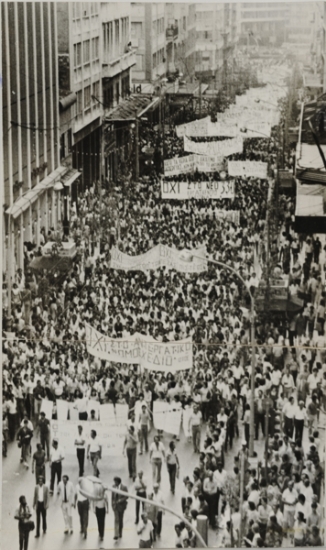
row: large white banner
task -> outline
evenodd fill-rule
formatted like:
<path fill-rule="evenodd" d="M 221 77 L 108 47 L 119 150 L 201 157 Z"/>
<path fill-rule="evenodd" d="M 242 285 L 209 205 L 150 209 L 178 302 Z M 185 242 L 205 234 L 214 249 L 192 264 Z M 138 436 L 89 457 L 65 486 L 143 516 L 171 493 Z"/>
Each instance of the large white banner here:
<path fill-rule="evenodd" d="M 196 142 L 192 141 L 186 136 L 184 136 L 184 150 L 193 153 L 203 155 L 214 156 L 212 155 L 227 156 L 237 153 L 241 153 L 243 150 L 243 139 L 239 137 L 232 139 L 223 140 L 219 141 L 203 142 Z"/>
<path fill-rule="evenodd" d="M 207 270 L 207 261 L 205 260 L 206 252 L 206 247 L 201 247 L 192 252 L 203 259 L 196 258 L 195 256 L 191 262 L 185 262 L 182 258 L 184 251 L 175 249 L 162 244 L 160 244 L 143 254 L 136 256 L 130 256 L 120 251 L 115 246 L 111 250 L 111 259 L 110 268 L 128 271 L 133 270 L 144 271 L 166 267 L 170 269 L 174 269 L 179 272 L 188 273 L 198 273 Z M 171 186 L 175 185 L 172 181 Z"/>
<path fill-rule="evenodd" d="M 235 194 L 234 189 L 234 181 L 225 180 L 227 181 L 197 182 L 173 182 L 163 181 L 161 184 L 161 195 L 162 199 L 168 199 L 183 200 L 195 198 L 196 199 L 234 199 Z"/>
<path fill-rule="evenodd" d="M 123 417 L 115 416 L 102 421 L 69 421 L 51 420 L 51 434 L 52 440 L 54 437 L 58 438 L 59 444 L 65 451 L 65 455 L 76 454 L 76 447 L 74 443 L 78 433 L 77 425 L 83 426 L 83 435 L 85 436 L 87 445 L 90 439 L 90 434 L 91 430 L 95 430 L 100 443 L 102 446 L 102 451 L 103 457 L 118 456 L 122 456 L 123 451 L 123 447 L 126 431 L 127 416 Z M 99 469 L 101 469 L 101 463 L 99 463 Z"/>
<path fill-rule="evenodd" d="M 228 210 L 218 209 L 214 211 L 215 215 L 218 219 L 222 219 L 236 224 L 239 225 L 240 221 L 240 212 L 238 211 L 232 210 Z"/>
<path fill-rule="evenodd" d="M 169 177 L 185 173 L 190 173 L 196 170 L 200 172 L 217 172 L 223 169 L 224 158 L 221 156 L 209 156 L 192 154 L 182 157 L 175 157 L 170 159 L 164 160 L 164 172 L 165 176 Z"/>
<path fill-rule="evenodd" d="M 176 133 L 179 138 L 186 136 L 191 136 L 204 137 L 208 135 L 207 133 L 208 123 L 210 120 L 210 116 L 204 118 L 180 125 L 176 127 Z"/>
<path fill-rule="evenodd" d="M 154 426 L 156 430 L 162 430 L 168 433 L 170 433 L 176 436 L 179 436 L 181 424 L 182 413 L 181 406 L 178 407 L 176 403 L 169 403 L 162 401 L 154 401 L 153 406 L 153 420 Z"/>
<path fill-rule="evenodd" d="M 267 179 L 267 171 L 268 165 L 266 162 L 258 161 L 232 161 L 228 160 L 228 170 L 229 176 L 255 177 L 262 179 Z"/>
<path fill-rule="evenodd" d="M 102 334 L 90 325 L 86 323 L 86 341 L 88 353 L 103 360 L 121 363 L 132 364 L 140 364 L 143 368 L 154 371 L 176 372 L 180 370 L 186 370 L 192 368 L 193 357 L 192 352 L 192 339 L 190 338 L 173 342 L 161 343 L 156 341 L 152 337 L 137 333 L 126 338 L 110 338 Z"/>

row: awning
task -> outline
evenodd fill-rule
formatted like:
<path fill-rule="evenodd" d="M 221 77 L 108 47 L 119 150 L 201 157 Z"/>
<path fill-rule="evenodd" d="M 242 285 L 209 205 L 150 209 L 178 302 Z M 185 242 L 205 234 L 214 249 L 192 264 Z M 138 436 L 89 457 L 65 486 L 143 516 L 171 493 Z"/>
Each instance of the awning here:
<path fill-rule="evenodd" d="M 63 185 L 67 187 L 72 185 L 72 184 L 81 174 L 82 173 L 75 169 L 70 169 L 68 172 L 61 177 L 61 181 L 63 184 Z"/>
<path fill-rule="evenodd" d="M 29 267 L 34 270 L 38 270 L 45 269 L 48 271 L 55 269 L 61 271 L 68 271 L 72 268 L 73 264 L 73 259 L 68 257 L 53 257 L 41 256 L 33 259 L 30 264 Z"/>
<path fill-rule="evenodd" d="M 72 92 L 70 93 L 64 97 L 59 98 L 59 102 L 60 110 L 63 111 L 67 109 L 77 101 L 77 97 L 75 92 Z"/>
<path fill-rule="evenodd" d="M 106 122 L 132 121 L 141 116 L 145 114 L 145 112 L 157 105 L 160 101 L 161 98 L 158 96 L 154 97 L 150 94 L 132 94 L 129 98 L 122 101 L 105 119 Z"/>
<path fill-rule="evenodd" d="M 47 188 L 51 188 L 55 181 L 68 169 L 64 166 L 60 166 L 55 170 L 32 189 L 28 191 L 13 204 L 10 208 L 6 210 L 6 214 L 11 215 L 15 219 L 19 217 L 25 210 L 31 206 L 44 191 Z"/>

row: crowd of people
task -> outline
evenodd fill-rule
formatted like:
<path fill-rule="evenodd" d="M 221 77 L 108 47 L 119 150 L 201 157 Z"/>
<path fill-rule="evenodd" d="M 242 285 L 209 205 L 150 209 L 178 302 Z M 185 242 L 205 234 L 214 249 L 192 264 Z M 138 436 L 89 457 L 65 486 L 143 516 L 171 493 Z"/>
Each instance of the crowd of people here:
<path fill-rule="evenodd" d="M 320 504 L 321 488 L 324 480 L 322 436 L 318 428 L 319 415 L 326 407 L 325 307 L 324 267 L 320 241 L 316 236 L 296 235 L 293 223 L 293 200 L 281 196 L 279 235 L 275 236 L 279 251 L 275 273 L 280 277 L 290 276 L 290 293 L 304 296 L 305 307 L 297 314 L 276 322 L 272 314 L 256 317 L 256 366 L 254 400 L 251 388 L 250 293 L 255 295 L 259 286 L 258 269 L 264 258 L 268 194 L 277 158 L 276 145 L 267 139 L 245 138 L 243 156 L 235 155 L 234 159 L 269 160 L 272 170 L 268 179 L 235 177 L 235 199 L 174 201 L 162 200 L 159 176 L 128 182 L 124 191 L 114 191 L 119 215 L 119 233 L 114 229 L 102 244 L 100 256 L 94 256 L 92 248 L 99 235 L 93 231 L 94 219 L 100 222 L 103 197 L 95 186 L 84 193 L 71 213 L 70 232 L 79 247 L 72 269 L 63 279 L 58 272 L 36 274 L 27 266 L 34 254 L 26 251 L 26 270 L 17 272 L 12 291 L 11 337 L 3 341 L 3 449 L 6 457 L 8 442 L 17 440 L 22 451 L 21 462 L 29 468 L 31 441 L 35 430 L 41 437 L 31 460 L 38 488 L 34 501 L 37 517 L 37 537 L 40 533 L 40 516 L 46 533 L 46 512 L 56 476 L 67 532 L 72 530 L 72 507 L 77 505 L 81 521 L 81 529 L 86 539 L 89 504 L 78 488 L 62 475 L 63 450 L 54 438 L 51 445 L 49 423 L 41 412 L 42 400 L 52 401 L 55 419 L 57 398 L 75 402 L 80 420 L 88 419 L 87 400 L 128 404 L 130 412 L 124 447 L 128 455 L 129 472 L 137 495 L 154 501 L 145 505 L 139 522 L 140 506 L 136 503 L 136 517 L 141 547 L 151 546 L 162 530 L 162 512 L 159 505 L 164 503 L 161 474 L 162 463 L 167 462 L 171 493 L 175 493 L 176 476 L 182 468 L 184 490 L 179 509 L 187 521 L 176 524 L 176 547 L 196 546 L 197 516 L 206 515 L 212 529 L 223 529 L 222 546 L 244 545 L 248 547 L 281 546 L 284 537 L 297 546 L 321 546 L 322 509 Z M 111 338 L 127 338 L 137 332 L 165 342 L 193 337 L 193 368 L 183 372 L 140 372 L 138 366 L 104 361 L 87 354 L 85 322 Z M 165 268 L 143 272 L 110 270 L 110 246 L 132 256 L 138 255 L 161 243 L 182 250 L 205 246 L 209 260 L 222 262 L 237 271 L 246 284 L 230 271 L 208 262 L 207 271 L 198 274 L 182 273 Z M 167 401 L 189 413 L 188 429 L 198 461 L 192 473 L 182 464 L 178 455 L 178 437 L 166 445 L 160 431 L 149 445 L 147 427 L 153 422 L 153 404 L 155 400 Z M 255 408 L 255 440 L 269 436 L 268 447 L 258 466 L 252 468 L 249 458 L 251 408 Z M 153 490 L 144 480 L 143 473 L 137 470 L 135 456 L 140 442 L 140 453 L 149 452 L 153 470 Z M 171 130 L 165 141 L 167 158 L 183 154 L 183 141 Z M 115 539 L 122 536 L 123 514 L 128 500 L 113 496 L 116 521 Z M 99 534 L 103 540 L 108 498 L 96 503 Z M 23 496 L 17 514 L 24 545 L 24 521 L 29 522 L 32 515 Z M 231 472 L 225 469 L 228 454 L 239 436 L 242 441 Z M 218 218 L 218 209 L 240 211 L 239 224 Z M 51 459 L 52 476 L 49 496 L 45 487 L 45 461 Z M 89 450 L 96 475 L 100 475 L 94 458 L 100 453 L 99 445 L 93 441 Z M 195 174 L 187 179 L 220 179 L 219 173 Z M 53 240 L 54 233 L 52 229 L 44 238 L 44 242 Z M 135 417 L 137 400 L 141 403 L 139 419 Z M 124 491 L 120 478 L 115 478 L 115 486 Z M 78 442 L 77 449 L 86 449 L 85 443 Z M 85 474 L 79 460 L 79 477 Z M 266 410 L 266 396 L 272 401 Z"/>

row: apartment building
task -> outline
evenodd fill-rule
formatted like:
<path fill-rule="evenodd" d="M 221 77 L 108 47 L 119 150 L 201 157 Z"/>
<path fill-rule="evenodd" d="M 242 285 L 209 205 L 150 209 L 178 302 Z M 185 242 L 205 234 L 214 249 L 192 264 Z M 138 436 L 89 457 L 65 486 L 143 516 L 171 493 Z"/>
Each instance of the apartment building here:
<path fill-rule="evenodd" d="M 287 30 L 289 23 L 289 3 L 285 2 L 242 2 L 239 6 L 238 30 L 244 44 L 265 46 L 270 45 L 279 46 L 287 41 Z"/>
<path fill-rule="evenodd" d="M 43 226 L 46 231 L 57 224 L 58 198 L 55 185 L 68 169 L 60 165 L 59 142 L 59 102 L 57 42 L 57 21 L 55 4 L 51 2 L 1 2 L 2 44 L 2 144 L 3 162 L 2 169 L 4 217 L 3 230 L 3 267 L 7 277 L 11 277 L 17 268 L 24 269 L 24 242 L 39 245 L 40 230 Z"/>

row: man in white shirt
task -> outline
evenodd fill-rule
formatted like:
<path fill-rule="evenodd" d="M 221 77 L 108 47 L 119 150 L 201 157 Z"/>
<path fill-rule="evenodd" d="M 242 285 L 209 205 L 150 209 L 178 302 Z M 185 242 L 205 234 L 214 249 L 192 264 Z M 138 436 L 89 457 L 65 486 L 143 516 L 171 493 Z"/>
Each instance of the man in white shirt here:
<path fill-rule="evenodd" d="M 150 548 L 152 547 L 153 537 L 153 529 L 154 531 L 153 523 L 148 518 L 148 516 L 146 512 L 145 512 L 141 515 L 142 521 L 137 531 L 137 533 L 142 536 L 141 537 L 139 543 L 139 548 Z"/>
<path fill-rule="evenodd" d="M 43 533 L 46 534 L 47 527 L 46 516 L 46 512 L 49 505 L 49 492 L 48 487 L 44 483 L 44 479 L 42 475 L 38 479 L 38 483 L 35 488 L 34 493 L 33 507 L 36 512 L 36 533 L 35 538 L 39 538 L 40 534 L 40 518 L 42 514 L 42 521 Z"/>
<path fill-rule="evenodd" d="M 57 475 L 57 481 L 58 487 L 61 480 L 62 470 L 62 462 L 65 457 L 64 451 L 58 446 L 58 439 L 54 438 L 52 444 L 50 455 L 51 472 L 50 493 L 52 496 L 54 488 L 55 478 Z"/>
<path fill-rule="evenodd" d="M 92 463 L 93 467 L 93 474 L 95 477 L 99 477 L 100 473 L 98 468 L 97 466 L 98 462 L 102 457 L 102 446 L 99 441 L 97 437 L 97 433 L 95 430 L 91 430 L 90 438 L 87 449 L 87 459 L 90 459 Z"/>
<path fill-rule="evenodd" d="M 292 531 L 294 523 L 295 510 L 295 506 L 298 500 L 298 494 L 294 487 L 294 482 L 290 481 L 288 484 L 288 488 L 283 491 L 282 496 L 282 501 L 284 505 L 284 529 Z"/>
<path fill-rule="evenodd" d="M 75 507 L 77 503 L 78 512 L 80 519 L 81 532 L 86 540 L 87 536 L 87 532 L 89 515 L 89 500 L 81 494 L 80 483 L 83 477 L 80 477 L 77 484 L 75 488 Z"/>
<path fill-rule="evenodd" d="M 282 412 L 284 421 L 284 432 L 291 440 L 293 436 L 294 423 L 294 419 L 296 411 L 296 406 L 294 403 L 294 398 L 295 397 L 291 396 L 288 401 L 284 404 Z"/>
<path fill-rule="evenodd" d="M 71 534 L 73 533 L 73 529 L 72 510 L 75 506 L 75 493 L 74 488 L 72 482 L 69 481 L 69 477 L 66 475 L 64 475 L 58 486 L 59 501 L 60 501 L 64 519 L 65 525 L 65 529 L 64 533 L 68 535 L 69 529 Z"/>
<path fill-rule="evenodd" d="M 298 405 L 296 406 L 294 418 L 295 437 L 295 441 L 300 441 L 301 444 L 302 442 L 304 426 L 304 423 L 307 417 L 306 412 L 306 410 L 304 406 L 304 401 L 300 400 Z"/>

